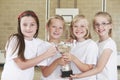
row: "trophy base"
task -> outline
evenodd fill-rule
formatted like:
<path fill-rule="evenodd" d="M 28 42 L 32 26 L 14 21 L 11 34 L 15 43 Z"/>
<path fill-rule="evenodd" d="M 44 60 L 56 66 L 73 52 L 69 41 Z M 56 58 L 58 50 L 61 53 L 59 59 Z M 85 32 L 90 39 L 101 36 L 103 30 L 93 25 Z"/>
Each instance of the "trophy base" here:
<path fill-rule="evenodd" d="M 61 77 L 63 78 L 68 77 L 70 77 L 71 74 L 73 74 L 72 70 L 68 71 L 61 71 L 62 73 Z"/>

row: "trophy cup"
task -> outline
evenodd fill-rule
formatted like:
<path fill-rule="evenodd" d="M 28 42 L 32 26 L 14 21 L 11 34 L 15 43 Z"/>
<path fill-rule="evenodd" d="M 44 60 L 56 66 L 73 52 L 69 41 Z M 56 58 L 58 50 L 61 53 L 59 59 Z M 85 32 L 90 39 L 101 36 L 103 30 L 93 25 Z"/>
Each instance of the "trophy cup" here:
<path fill-rule="evenodd" d="M 68 64 L 67 64 L 63 66 L 61 66 L 61 73 L 62 73 L 61 77 L 65 78 L 66 77 L 70 77 L 71 73 L 72 75 L 73 73 L 69 62 Z M 61 43 L 63 44 L 58 44 L 58 46 L 57 47 L 60 53 L 63 54 L 66 52 L 68 52 L 68 54 L 71 49 L 71 44 L 69 43 Z"/>

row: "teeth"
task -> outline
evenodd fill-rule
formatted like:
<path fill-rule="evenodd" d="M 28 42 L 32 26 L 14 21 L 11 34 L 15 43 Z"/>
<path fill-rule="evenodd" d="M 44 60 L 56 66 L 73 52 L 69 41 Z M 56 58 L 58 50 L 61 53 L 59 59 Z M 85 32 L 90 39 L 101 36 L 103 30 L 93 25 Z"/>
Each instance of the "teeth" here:
<path fill-rule="evenodd" d="M 105 30 L 98 30 L 99 32 L 103 32 Z"/>
<path fill-rule="evenodd" d="M 84 33 L 82 32 L 75 32 L 78 34 Z"/>
<path fill-rule="evenodd" d="M 55 35 L 59 35 L 59 33 L 52 33 Z"/>

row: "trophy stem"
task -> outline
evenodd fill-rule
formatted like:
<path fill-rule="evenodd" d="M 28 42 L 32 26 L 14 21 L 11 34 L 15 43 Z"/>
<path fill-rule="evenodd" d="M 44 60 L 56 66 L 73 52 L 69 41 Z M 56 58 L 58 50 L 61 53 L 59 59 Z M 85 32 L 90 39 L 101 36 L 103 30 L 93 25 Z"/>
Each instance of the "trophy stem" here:
<path fill-rule="evenodd" d="M 62 78 L 69 77 L 70 77 L 71 74 L 73 74 L 72 70 L 68 71 L 62 71 L 61 69 L 62 75 L 61 76 Z"/>

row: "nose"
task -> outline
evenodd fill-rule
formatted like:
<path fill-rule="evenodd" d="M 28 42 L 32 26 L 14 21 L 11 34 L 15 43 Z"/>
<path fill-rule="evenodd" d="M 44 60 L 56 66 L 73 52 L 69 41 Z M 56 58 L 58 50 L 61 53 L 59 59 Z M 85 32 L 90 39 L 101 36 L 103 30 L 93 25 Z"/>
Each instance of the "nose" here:
<path fill-rule="evenodd" d="M 80 30 L 84 27 L 79 26 L 78 28 L 77 26 L 77 30 Z"/>
<path fill-rule="evenodd" d="M 55 31 L 58 32 L 59 30 L 59 28 L 56 28 Z"/>
<path fill-rule="evenodd" d="M 98 28 L 102 28 L 104 26 L 101 24 L 99 24 Z"/>
<path fill-rule="evenodd" d="M 32 27 L 29 25 L 25 28 L 30 29 Z"/>

